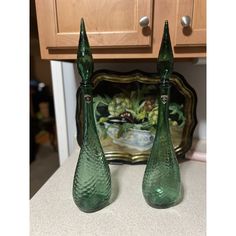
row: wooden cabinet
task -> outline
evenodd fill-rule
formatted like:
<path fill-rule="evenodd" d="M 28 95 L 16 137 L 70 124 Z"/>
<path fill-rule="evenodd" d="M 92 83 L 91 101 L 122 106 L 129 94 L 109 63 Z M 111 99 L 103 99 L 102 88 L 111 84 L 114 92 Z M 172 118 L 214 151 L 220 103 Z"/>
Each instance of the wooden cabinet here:
<path fill-rule="evenodd" d="M 168 20 L 175 58 L 184 58 L 205 57 L 205 44 L 197 40 L 202 40 L 201 36 L 194 36 L 194 43 L 188 37 L 182 36 L 182 27 L 178 25 L 180 14 L 191 14 L 183 12 L 180 2 L 183 1 L 192 7 L 186 7 L 195 17 L 193 21 L 197 31 L 200 26 L 198 19 L 200 13 L 195 14 L 195 10 L 200 11 L 204 6 L 197 4 L 192 0 L 98 0 L 35 0 L 39 37 L 41 55 L 42 59 L 75 59 L 79 36 L 80 20 L 82 16 L 85 21 L 88 36 L 93 53 L 94 59 L 141 59 L 148 58 L 150 59 L 157 58 L 163 31 L 164 21 Z M 145 16 L 149 18 L 149 23 L 147 27 L 141 27 L 139 23 L 140 19 Z M 203 0 L 200 1 L 204 5 Z M 194 35 L 196 34 L 194 29 Z"/>
<path fill-rule="evenodd" d="M 178 6 L 176 25 L 176 33 L 175 44 L 177 47 L 186 46 L 205 46 L 206 44 L 206 0 L 196 0 L 198 1 L 190 0 L 179 0 L 177 8 Z M 189 17 L 190 23 L 189 21 L 189 26 L 185 27 L 183 27 L 181 23 L 181 19 L 186 16 Z"/>

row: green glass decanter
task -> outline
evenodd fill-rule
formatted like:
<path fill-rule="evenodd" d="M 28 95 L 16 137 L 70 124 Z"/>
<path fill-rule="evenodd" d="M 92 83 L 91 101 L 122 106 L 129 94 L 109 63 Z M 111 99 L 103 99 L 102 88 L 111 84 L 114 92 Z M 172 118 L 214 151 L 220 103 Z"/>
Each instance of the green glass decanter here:
<path fill-rule="evenodd" d="M 169 78 L 173 70 L 173 55 L 169 33 L 168 21 L 165 21 L 164 31 L 157 64 L 159 69 L 161 80 L 159 87 L 160 93 L 158 99 L 158 118 L 156 134 L 144 174 L 142 188 L 144 198 L 149 205 L 155 208 L 167 208 L 177 204 L 181 199 L 182 192 L 181 189 L 181 185 L 180 172 L 178 163 L 172 142 L 170 133 L 168 115 L 169 117 L 169 101 L 170 85 Z"/>
<path fill-rule="evenodd" d="M 104 207 L 109 204 L 109 200 L 111 195 L 111 179 L 109 166 L 106 159 L 98 136 L 94 119 L 92 88 L 91 78 L 93 71 L 93 60 L 87 36 L 83 19 L 81 19 L 79 44 L 77 56 L 77 65 L 79 73 L 82 78 L 80 89 L 81 94 L 80 98 L 82 99 L 81 103 L 83 112 L 83 139 L 80 151 L 79 157 L 74 176 L 73 185 L 73 198 L 76 205 L 84 212 L 93 212 L 103 208 Z"/>

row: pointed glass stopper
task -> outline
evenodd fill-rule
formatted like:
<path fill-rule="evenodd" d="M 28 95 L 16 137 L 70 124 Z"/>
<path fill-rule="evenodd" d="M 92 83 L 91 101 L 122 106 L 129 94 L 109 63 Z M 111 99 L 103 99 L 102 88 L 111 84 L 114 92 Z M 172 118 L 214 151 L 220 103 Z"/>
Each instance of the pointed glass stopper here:
<path fill-rule="evenodd" d="M 81 74 L 82 79 L 82 83 L 86 84 L 91 83 L 90 79 L 93 73 L 94 66 L 93 59 L 89 43 L 83 18 L 81 19 L 80 30 L 80 36 L 77 54 L 77 66 L 80 76 Z"/>
<path fill-rule="evenodd" d="M 158 58 L 157 63 L 157 69 L 159 70 L 161 79 L 161 82 L 165 83 L 169 83 L 169 77 L 171 76 L 173 69 L 174 61 L 173 54 L 170 37 L 169 32 L 169 28 L 167 19 L 165 22 L 163 36 Z"/>

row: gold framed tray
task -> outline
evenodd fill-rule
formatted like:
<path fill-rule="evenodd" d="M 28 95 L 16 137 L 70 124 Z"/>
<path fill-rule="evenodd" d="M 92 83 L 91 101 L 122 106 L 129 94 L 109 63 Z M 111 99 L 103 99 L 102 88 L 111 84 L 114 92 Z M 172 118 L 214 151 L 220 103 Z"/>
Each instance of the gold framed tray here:
<path fill-rule="evenodd" d="M 157 97 L 158 93 L 158 85 L 160 82 L 160 78 L 158 74 L 150 73 L 146 73 L 138 70 L 126 73 L 122 73 L 105 70 L 100 70 L 93 74 L 92 80 L 94 87 L 93 98 L 95 119 L 100 141 L 107 159 L 111 162 L 118 162 L 134 164 L 135 163 L 145 163 L 149 155 L 155 135 L 157 119 L 158 109 Z M 181 74 L 174 72 L 170 79 L 171 84 L 169 114 L 170 127 L 174 148 L 178 157 L 184 157 L 186 152 L 189 150 L 192 144 L 193 133 L 197 123 L 196 112 L 197 97 L 195 91 L 187 82 Z M 79 146 L 82 142 L 83 118 L 82 110 L 80 104 L 80 87 L 77 92 L 77 108 L 76 113 L 77 139 Z"/>

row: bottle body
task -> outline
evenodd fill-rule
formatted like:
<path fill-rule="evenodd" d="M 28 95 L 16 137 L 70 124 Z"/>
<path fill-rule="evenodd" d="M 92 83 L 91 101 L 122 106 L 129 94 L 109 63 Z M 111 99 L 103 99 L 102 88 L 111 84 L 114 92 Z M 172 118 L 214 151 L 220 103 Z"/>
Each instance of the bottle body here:
<path fill-rule="evenodd" d="M 81 91 L 82 107 L 84 116 L 83 117 L 83 139 L 80 151 L 79 157 L 74 176 L 73 187 L 73 199 L 76 204 L 82 211 L 87 212 L 93 212 L 98 210 L 104 207 L 109 204 L 109 200 L 111 195 L 111 183 L 110 170 L 106 159 L 98 136 L 94 119 L 92 95 L 92 85 L 81 85 Z"/>
<path fill-rule="evenodd" d="M 172 142 L 171 137 L 169 126 L 168 116 L 169 100 L 169 94 L 170 88 L 169 84 L 160 84 L 160 95 L 158 103 L 158 116 L 157 129 L 155 138 L 151 152 L 148 160 L 144 175 L 142 187 L 143 195 L 147 203 L 151 206 L 157 208 L 167 208 L 176 204 L 181 200 L 181 185 L 180 172 L 178 163 Z"/>

